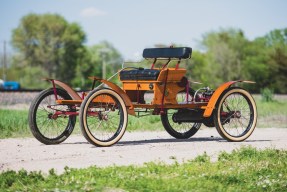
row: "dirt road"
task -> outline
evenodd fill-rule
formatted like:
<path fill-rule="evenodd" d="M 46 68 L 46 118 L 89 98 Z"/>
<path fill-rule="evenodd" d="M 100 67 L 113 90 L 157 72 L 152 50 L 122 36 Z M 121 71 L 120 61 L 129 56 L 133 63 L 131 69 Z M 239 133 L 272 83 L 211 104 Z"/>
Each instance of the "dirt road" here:
<path fill-rule="evenodd" d="M 257 128 L 251 137 L 244 142 L 238 143 L 227 142 L 221 139 L 215 129 L 206 129 L 201 130 L 193 137 L 186 140 L 177 140 L 172 138 L 165 132 L 127 132 L 119 143 L 111 147 L 105 148 L 96 147 L 86 142 L 83 136 L 72 136 L 63 143 L 59 145 L 48 146 L 40 143 L 35 138 L 17 139 L 6 139 L 0 140 L 0 171 L 11 170 L 19 170 L 23 168 L 29 171 L 41 171 L 46 173 L 49 169 L 54 168 L 59 173 L 63 172 L 65 166 L 73 168 L 83 168 L 95 165 L 101 167 L 115 165 L 142 165 L 143 163 L 152 161 L 159 162 L 172 163 L 175 159 L 179 162 L 183 162 L 191 159 L 205 152 L 215 160 L 220 151 L 225 151 L 229 152 L 236 148 L 243 146 L 250 145 L 257 148 L 268 148 L 287 149 L 287 129 L 270 128 L 266 129 Z"/>

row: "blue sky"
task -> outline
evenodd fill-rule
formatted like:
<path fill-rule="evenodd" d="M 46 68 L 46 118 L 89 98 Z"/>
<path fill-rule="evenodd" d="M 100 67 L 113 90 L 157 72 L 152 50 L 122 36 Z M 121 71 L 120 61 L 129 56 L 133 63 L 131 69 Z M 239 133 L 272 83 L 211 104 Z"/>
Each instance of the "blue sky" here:
<path fill-rule="evenodd" d="M 192 47 L 195 49 L 199 48 L 198 43 L 204 33 L 230 27 L 242 29 L 246 37 L 251 40 L 257 37 L 262 36 L 274 29 L 287 28 L 287 1 L 283 0 L 194 0 L 84 0 L 1 0 L 0 5 L 0 52 L 2 52 L 2 42 L 11 40 L 11 31 L 18 26 L 21 18 L 25 15 L 31 13 L 57 13 L 61 15 L 70 22 L 76 22 L 80 24 L 87 35 L 86 45 L 92 45 L 104 40 L 111 42 L 123 55 L 125 59 L 134 59 L 141 55 L 143 49 L 154 45 L 160 43 L 169 45 L 174 43 Z M 8 46 L 8 49 L 11 53 L 12 48 Z"/>

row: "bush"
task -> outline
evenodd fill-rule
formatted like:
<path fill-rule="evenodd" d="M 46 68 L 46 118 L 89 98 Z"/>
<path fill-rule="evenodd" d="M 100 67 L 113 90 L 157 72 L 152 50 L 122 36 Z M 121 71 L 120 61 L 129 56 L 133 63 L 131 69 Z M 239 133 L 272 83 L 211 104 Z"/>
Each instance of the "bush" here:
<path fill-rule="evenodd" d="M 265 102 L 270 102 L 274 101 L 274 91 L 272 89 L 266 88 L 262 88 L 260 92 L 261 92 L 262 101 Z"/>

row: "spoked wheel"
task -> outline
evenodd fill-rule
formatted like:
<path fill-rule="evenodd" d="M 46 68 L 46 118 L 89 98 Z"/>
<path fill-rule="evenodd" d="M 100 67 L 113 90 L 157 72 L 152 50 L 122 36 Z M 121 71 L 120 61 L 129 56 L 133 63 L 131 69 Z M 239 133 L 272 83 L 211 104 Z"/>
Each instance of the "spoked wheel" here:
<path fill-rule="evenodd" d="M 123 135 L 126 129 L 128 118 L 127 112 L 125 104 L 123 100 L 115 91 L 108 89 L 103 89 L 101 90 L 95 90 L 89 93 L 81 105 L 80 114 L 80 125 L 82 132 L 84 136 L 90 143 L 94 145 L 103 147 L 112 145 L 119 141 Z"/>
<path fill-rule="evenodd" d="M 246 139 L 251 135 L 255 128 L 257 120 L 257 114 L 256 105 L 254 100 L 250 94 L 245 90 L 241 88 L 230 88 L 225 91 L 217 102 L 216 107 L 217 110 L 214 113 L 214 122 L 217 130 L 220 135 L 224 138 L 229 141 L 242 141 Z"/>
<path fill-rule="evenodd" d="M 166 113 L 161 115 L 161 120 L 164 127 L 167 132 L 172 136 L 178 139 L 185 139 L 189 138 L 195 134 L 200 128 L 201 127 L 201 123 L 181 122 L 182 123 L 174 122 L 174 121 L 172 117 L 179 110 L 175 109 L 170 109 L 166 110 Z M 190 87 L 189 89 L 189 93 L 187 96 L 186 91 L 179 92 L 177 95 L 177 102 L 180 104 L 184 104 L 189 102 L 192 101 L 194 95 L 194 91 Z"/>
<path fill-rule="evenodd" d="M 41 142 L 48 145 L 51 144 L 58 144 L 62 142 L 68 138 L 72 132 L 74 128 L 76 120 L 76 116 L 67 116 L 60 112 L 75 111 L 75 110 L 72 106 L 62 105 L 58 105 L 56 102 L 53 89 L 48 89 L 41 92 L 37 98 L 35 98 L 30 107 L 29 112 L 29 123 L 30 129 L 35 138 Z M 61 89 L 56 89 L 58 97 L 58 99 L 71 100 L 71 98 L 68 93 L 67 93 Z"/>

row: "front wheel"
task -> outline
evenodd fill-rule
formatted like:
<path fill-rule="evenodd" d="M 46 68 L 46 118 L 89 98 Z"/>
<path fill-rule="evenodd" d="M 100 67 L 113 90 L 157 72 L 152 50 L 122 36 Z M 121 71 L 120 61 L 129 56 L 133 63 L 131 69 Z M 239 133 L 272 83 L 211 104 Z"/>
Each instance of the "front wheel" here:
<path fill-rule="evenodd" d="M 81 105 L 79 117 L 81 130 L 85 138 L 92 144 L 97 146 L 104 147 L 110 146 L 114 144 L 120 140 L 124 133 L 126 129 L 128 119 L 127 110 L 124 102 L 122 98 L 115 91 L 108 89 L 103 89 L 101 90 L 94 90 L 90 92 Z"/>
<path fill-rule="evenodd" d="M 242 141 L 246 139 L 251 135 L 255 128 L 257 120 L 257 114 L 256 105 L 254 100 L 252 96 L 245 90 L 241 88 L 234 87 L 226 89 L 219 99 L 216 105 L 216 110 L 214 113 L 214 122 L 217 130 L 220 135 L 225 139 L 229 141 L 237 142 Z"/>

